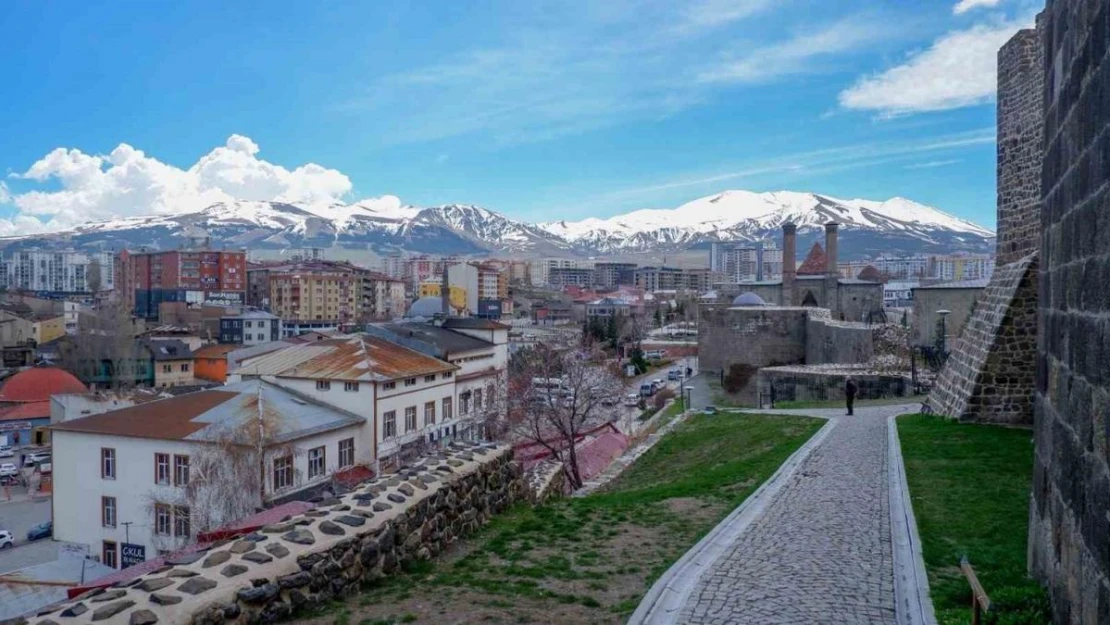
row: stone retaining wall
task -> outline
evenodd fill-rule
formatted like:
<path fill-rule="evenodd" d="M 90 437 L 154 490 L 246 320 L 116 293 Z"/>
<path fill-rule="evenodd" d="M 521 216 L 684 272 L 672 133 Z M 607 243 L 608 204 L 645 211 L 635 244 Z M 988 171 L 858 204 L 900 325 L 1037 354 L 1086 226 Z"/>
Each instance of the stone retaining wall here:
<path fill-rule="evenodd" d="M 392 476 L 384 476 L 352 493 L 319 505 L 317 509 L 233 541 L 227 541 L 200 552 L 169 559 L 163 569 L 108 589 L 93 590 L 65 605 L 55 607 L 25 622 L 40 625 L 96 624 L 101 625 L 204 625 L 277 622 L 288 619 L 310 607 L 356 591 L 360 585 L 390 574 L 406 561 L 433 557 L 457 539 L 479 528 L 493 515 L 526 496 L 520 465 L 512 460 L 512 448 L 485 443 L 453 443 L 447 450 L 424 458 Z"/>
<path fill-rule="evenodd" d="M 818 371 L 808 371 L 799 367 L 782 367 L 780 368 L 764 368 L 759 372 L 763 380 L 762 388 L 773 389 L 775 401 L 816 401 L 843 400 L 846 378 L 851 375 L 858 388 L 857 399 L 876 399 L 907 396 L 912 383 L 907 376 L 870 373 L 850 369 Z"/>
<path fill-rule="evenodd" d="M 805 363 L 809 365 L 830 363 L 845 364 L 862 364 L 870 361 L 874 355 L 873 329 L 867 324 L 838 322 L 810 315 L 806 322 Z"/>
<path fill-rule="evenodd" d="M 531 501 L 537 506 L 542 505 L 551 499 L 565 495 L 570 492 L 570 488 L 564 465 L 556 460 L 548 459 L 542 461 L 535 466 L 525 472 L 524 479 L 527 485 Z"/>

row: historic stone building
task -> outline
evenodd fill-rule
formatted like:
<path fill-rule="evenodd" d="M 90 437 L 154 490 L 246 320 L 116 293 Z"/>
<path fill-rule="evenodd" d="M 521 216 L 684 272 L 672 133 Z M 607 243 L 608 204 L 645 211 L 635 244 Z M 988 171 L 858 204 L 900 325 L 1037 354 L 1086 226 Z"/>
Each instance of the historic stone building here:
<path fill-rule="evenodd" d="M 1037 295 L 1037 257 L 1040 241 L 1042 135 L 1043 119 L 1039 95 L 1043 84 L 1042 50 L 1037 30 L 1029 29 L 1018 32 L 998 53 L 997 154 L 997 268 L 960 335 L 950 348 L 950 355 L 928 400 L 937 412 L 966 421 L 1030 424 L 1033 419 L 1033 381 Z"/>
<path fill-rule="evenodd" d="M 1043 66 L 1044 139 L 1042 237 L 1036 380 L 1035 458 L 1030 531 L 1030 569 L 1049 589 L 1056 624 L 1110 624 L 1110 4 L 1104 0 L 1051 0 L 1037 25 L 1044 42 Z"/>

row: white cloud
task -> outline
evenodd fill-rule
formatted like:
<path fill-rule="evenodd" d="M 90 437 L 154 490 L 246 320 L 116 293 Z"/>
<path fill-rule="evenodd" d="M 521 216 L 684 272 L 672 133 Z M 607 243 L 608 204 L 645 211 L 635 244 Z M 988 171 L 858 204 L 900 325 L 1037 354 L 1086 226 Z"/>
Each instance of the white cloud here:
<path fill-rule="evenodd" d="M 953 8 L 953 13 L 959 15 L 977 8 L 985 8 L 994 7 L 1000 4 L 1001 0 L 960 0 Z"/>
<path fill-rule="evenodd" d="M 92 221 L 157 213 L 181 213 L 200 210 L 214 203 L 236 199 L 296 202 L 335 202 L 353 188 L 350 179 L 341 172 L 310 163 L 291 170 L 258 158 L 259 146 L 247 137 L 233 134 L 225 144 L 207 153 L 188 169 L 182 169 L 162 162 L 127 144 L 121 144 L 105 156 L 86 154 L 77 149 L 57 148 L 33 164 L 23 174 L 13 174 L 12 178 L 42 183 L 56 181 L 60 190 L 31 190 L 19 193 L 0 186 L 0 203 L 13 203 L 19 212 L 14 218 L 0 220 L 0 234 L 31 233 L 45 229 L 57 231 Z"/>
<path fill-rule="evenodd" d="M 742 54 L 725 56 L 723 60 L 700 73 L 698 77 L 701 82 L 755 83 L 790 75 L 822 71 L 813 61 L 819 58 L 857 50 L 865 45 L 889 36 L 888 30 L 880 27 L 869 20 L 858 16 L 853 16 L 816 29 L 800 32 L 787 40 L 749 50 Z"/>
<path fill-rule="evenodd" d="M 912 164 L 904 166 L 903 168 L 909 170 L 928 169 L 946 166 L 962 162 L 962 159 L 951 159 L 947 160 L 938 160 Z"/>
<path fill-rule="evenodd" d="M 1016 31 L 1029 25 L 1028 21 L 1012 21 L 998 24 L 980 24 L 964 30 L 950 32 L 937 39 L 928 49 L 913 55 L 904 63 L 875 75 L 860 78 L 854 85 L 839 94 L 839 104 L 847 109 L 876 111 L 886 117 L 930 111 L 947 110 L 989 102 L 994 98 L 996 85 L 997 51 Z"/>

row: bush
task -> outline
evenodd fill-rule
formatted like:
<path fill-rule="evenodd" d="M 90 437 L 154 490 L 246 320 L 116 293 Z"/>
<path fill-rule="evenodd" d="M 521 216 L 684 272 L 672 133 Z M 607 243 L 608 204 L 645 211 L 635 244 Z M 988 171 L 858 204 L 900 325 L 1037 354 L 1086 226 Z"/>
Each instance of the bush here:
<path fill-rule="evenodd" d="M 1046 592 L 1035 583 L 1031 582 L 1023 586 L 1011 586 L 998 589 L 995 593 L 988 592 L 992 603 L 990 612 L 986 614 L 983 620 L 986 625 L 1041 625 L 1052 622 L 1050 605 Z"/>
<path fill-rule="evenodd" d="M 663 408 L 667 400 L 674 398 L 676 395 L 672 389 L 668 388 L 663 388 L 654 395 L 653 401 L 655 409 L 658 410 Z"/>
<path fill-rule="evenodd" d="M 722 387 L 729 393 L 736 393 L 742 390 L 749 382 L 754 375 L 758 372 L 758 368 L 754 366 L 740 363 L 735 363 L 730 366 L 728 372 L 724 377 Z"/>

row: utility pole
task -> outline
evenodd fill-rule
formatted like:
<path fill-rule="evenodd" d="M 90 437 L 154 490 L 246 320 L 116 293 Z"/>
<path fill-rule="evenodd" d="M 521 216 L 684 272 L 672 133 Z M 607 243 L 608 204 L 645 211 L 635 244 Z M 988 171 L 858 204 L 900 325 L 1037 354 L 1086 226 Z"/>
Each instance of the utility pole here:
<path fill-rule="evenodd" d="M 125 529 L 125 542 L 129 544 L 130 543 L 129 538 L 129 527 L 134 523 L 129 521 L 127 522 L 121 522 Z"/>

